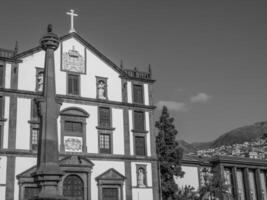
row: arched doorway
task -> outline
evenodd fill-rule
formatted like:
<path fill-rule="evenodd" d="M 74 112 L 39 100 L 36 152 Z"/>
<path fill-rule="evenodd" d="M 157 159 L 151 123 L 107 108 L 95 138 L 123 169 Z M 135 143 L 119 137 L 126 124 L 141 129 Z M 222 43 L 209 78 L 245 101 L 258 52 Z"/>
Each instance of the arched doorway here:
<path fill-rule="evenodd" d="M 66 177 L 63 183 L 63 196 L 66 197 L 71 197 L 71 199 L 76 200 L 84 200 L 84 185 L 82 180 L 79 176 L 75 175 L 70 175 Z"/>

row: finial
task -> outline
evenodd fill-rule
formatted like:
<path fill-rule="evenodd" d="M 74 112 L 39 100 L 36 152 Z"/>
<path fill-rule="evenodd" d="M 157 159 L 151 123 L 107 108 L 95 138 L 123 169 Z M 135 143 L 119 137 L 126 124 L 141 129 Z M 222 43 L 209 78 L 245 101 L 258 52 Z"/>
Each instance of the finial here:
<path fill-rule="evenodd" d="M 123 60 L 121 58 L 120 65 L 121 69 L 123 69 Z"/>
<path fill-rule="evenodd" d="M 148 67 L 148 71 L 151 75 L 152 70 L 151 72 L 151 64 L 150 63 Z"/>
<path fill-rule="evenodd" d="M 49 24 L 47 27 L 47 32 L 50 33 L 51 33 L 53 28 L 52 24 Z"/>
<path fill-rule="evenodd" d="M 16 55 L 18 51 L 18 41 L 16 41 L 14 50 L 15 52 Z"/>
<path fill-rule="evenodd" d="M 134 71 L 137 71 L 137 67 L 134 67 Z"/>

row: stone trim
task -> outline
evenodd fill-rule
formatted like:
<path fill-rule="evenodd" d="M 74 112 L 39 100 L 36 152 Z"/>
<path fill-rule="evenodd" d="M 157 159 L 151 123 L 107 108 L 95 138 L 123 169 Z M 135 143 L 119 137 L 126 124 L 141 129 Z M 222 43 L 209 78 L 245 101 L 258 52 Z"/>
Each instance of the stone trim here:
<path fill-rule="evenodd" d="M 161 199 L 161 195 L 160 188 L 161 187 L 159 170 L 158 161 L 152 161 L 151 166 L 152 180 L 153 196 L 153 200 L 159 200 Z"/>
<path fill-rule="evenodd" d="M 60 99 L 65 102 L 88 105 L 108 106 L 118 107 L 119 108 L 135 108 L 150 111 L 148 110 L 152 110 L 156 108 L 155 106 L 150 106 L 137 104 L 122 102 L 106 100 L 103 100 L 91 98 L 77 96 L 65 95 L 57 95 L 57 98 Z M 13 96 L 21 98 L 34 98 L 39 97 L 37 98 L 42 98 L 42 94 L 39 92 L 27 91 L 23 90 L 9 89 L 0 88 L 0 95 L 11 96 Z"/>
<path fill-rule="evenodd" d="M 60 124 L 61 128 L 60 141 L 60 152 L 65 152 L 64 137 L 64 136 L 76 136 L 74 135 L 70 135 L 68 134 L 66 135 L 65 129 L 65 125 L 64 127 L 66 121 L 78 122 L 82 123 L 82 131 L 81 135 L 82 139 L 82 152 L 86 153 L 87 152 L 86 139 L 86 118 L 89 117 L 89 114 L 85 111 L 80 108 L 73 107 L 67 108 L 60 112 Z M 73 114 L 70 113 L 73 111 Z M 81 114 L 78 113 L 81 112 Z M 68 153 L 70 153 L 69 151 Z"/>
<path fill-rule="evenodd" d="M 17 159 L 13 156 L 8 156 L 7 159 L 7 166 L 8 166 L 6 170 L 6 187 L 5 200 L 14 200 L 14 193 L 15 177 L 15 159 Z"/>
<path fill-rule="evenodd" d="M 124 108 L 123 111 L 123 120 L 124 136 L 124 153 L 126 156 L 130 156 L 130 139 L 131 135 L 130 137 L 129 124 L 129 118 L 128 109 Z"/>
<path fill-rule="evenodd" d="M 131 162 L 128 160 L 126 160 L 125 163 L 125 176 L 127 177 L 125 181 L 125 185 L 126 191 L 125 190 L 126 196 L 126 200 L 132 200 L 132 173 Z"/>

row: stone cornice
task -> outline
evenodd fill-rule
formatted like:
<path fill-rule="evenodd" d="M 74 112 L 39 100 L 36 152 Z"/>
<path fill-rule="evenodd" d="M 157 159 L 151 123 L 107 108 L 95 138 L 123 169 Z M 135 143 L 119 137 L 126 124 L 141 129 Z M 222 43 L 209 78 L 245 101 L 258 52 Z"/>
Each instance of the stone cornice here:
<path fill-rule="evenodd" d="M 106 105 L 111 105 L 121 107 L 134 108 L 138 108 L 146 110 L 154 110 L 156 107 L 152 105 L 152 106 L 145 105 L 139 104 L 130 103 L 114 101 L 97 99 L 84 97 L 75 96 L 61 95 L 57 95 L 57 97 L 65 102 L 78 102 L 81 104 L 89 104 Z M 21 90 L 10 89 L 0 88 L 0 95 L 9 96 L 15 96 L 23 98 L 42 98 L 42 97 L 41 93 L 31 91 Z"/>

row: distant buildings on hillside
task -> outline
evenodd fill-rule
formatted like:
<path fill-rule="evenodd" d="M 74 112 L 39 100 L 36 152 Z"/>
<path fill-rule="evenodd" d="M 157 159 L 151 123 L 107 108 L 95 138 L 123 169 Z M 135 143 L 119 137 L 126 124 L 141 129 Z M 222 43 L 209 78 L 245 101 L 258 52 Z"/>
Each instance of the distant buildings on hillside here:
<path fill-rule="evenodd" d="M 254 141 L 248 142 L 241 143 L 243 144 L 223 145 L 219 147 L 204 149 L 203 150 L 199 150 L 195 153 L 189 153 L 189 155 L 196 155 L 205 157 L 222 156 L 230 156 L 243 157 L 257 159 L 262 159 L 267 160 L 267 138 L 258 138 Z"/>

